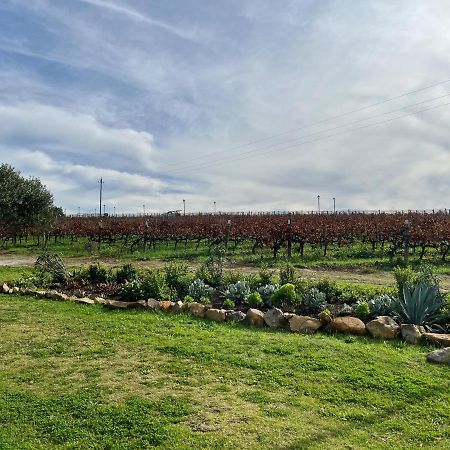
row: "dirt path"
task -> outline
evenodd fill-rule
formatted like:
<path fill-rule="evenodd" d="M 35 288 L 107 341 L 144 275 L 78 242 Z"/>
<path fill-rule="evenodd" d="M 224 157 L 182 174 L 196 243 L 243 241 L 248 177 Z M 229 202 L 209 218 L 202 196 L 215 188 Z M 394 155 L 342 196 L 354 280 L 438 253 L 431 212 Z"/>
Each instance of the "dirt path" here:
<path fill-rule="evenodd" d="M 394 281 L 392 273 L 381 271 L 373 272 L 366 269 L 344 268 L 335 269 L 323 267 L 325 268 L 305 268 L 297 269 L 298 273 L 303 277 L 313 279 L 328 278 L 336 281 L 362 283 L 384 286 L 394 286 Z M 168 262 L 156 259 L 147 261 L 129 261 L 113 258 L 81 257 L 64 257 L 64 261 L 68 267 L 79 267 L 99 262 L 108 266 L 118 266 L 128 262 L 136 266 L 146 268 L 157 268 L 164 267 Z M 0 255 L 0 266 L 21 267 L 33 266 L 36 260 L 36 256 L 30 255 L 20 255 L 8 254 L 6 255 Z M 225 269 L 232 270 L 239 270 L 246 273 L 257 273 L 259 269 L 254 266 L 239 264 L 229 264 Z M 450 275 L 440 275 L 441 287 L 446 291 L 450 291 Z M 198 265 L 198 263 L 192 262 L 187 263 L 194 270 Z"/>

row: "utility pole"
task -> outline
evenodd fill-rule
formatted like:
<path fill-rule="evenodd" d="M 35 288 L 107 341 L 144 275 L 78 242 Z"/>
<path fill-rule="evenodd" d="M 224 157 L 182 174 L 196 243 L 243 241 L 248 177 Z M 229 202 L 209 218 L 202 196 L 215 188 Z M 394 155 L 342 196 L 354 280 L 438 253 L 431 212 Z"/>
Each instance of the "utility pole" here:
<path fill-rule="evenodd" d="M 101 218 L 102 214 L 102 190 L 104 182 L 102 178 L 97 182 L 100 184 L 99 199 L 99 215 Z"/>
<path fill-rule="evenodd" d="M 185 201 L 186 203 L 185 199 L 181 200 L 183 201 L 183 213 L 184 217 L 186 213 L 185 205 L 186 205 Z"/>
<path fill-rule="evenodd" d="M 145 217 L 145 204 L 141 205 L 143 206 L 143 214 Z"/>
<path fill-rule="evenodd" d="M 336 200 L 334 196 L 333 199 L 333 212 L 336 213 Z"/>
<path fill-rule="evenodd" d="M 103 204 L 103 215 L 106 215 L 106 206 L 107 205 Z"/>
<path fill-rule="evenodd" d="M 214 214 L 216 214 L 216 201 L 214 201 Z"/>
<path fill-rule="evenodd" d="M 78 206 L 78 216 L 80 216 L 80 206 Z"/>
<path fill-rule="evenodd" d="M 318 212 L 320 215 L 320 195 L 317 195 Z"/>
<path fill-rule="evenodd" d="M 116 208 L 114 205 L 113 210 L 114 212 L 114 216 L 116 216 Z"/>

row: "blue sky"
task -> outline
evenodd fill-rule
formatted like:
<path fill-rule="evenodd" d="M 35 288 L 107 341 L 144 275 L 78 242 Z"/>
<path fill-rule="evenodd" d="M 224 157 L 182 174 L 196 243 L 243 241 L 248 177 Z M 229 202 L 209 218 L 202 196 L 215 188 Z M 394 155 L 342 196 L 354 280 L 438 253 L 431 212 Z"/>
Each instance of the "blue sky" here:
<path fill-rule="evenodd" d="M 106 211 L 132 212 L 161 211 L 180 209 L 185 198 L 187 211 L 212 210 L 214 200 L 220 210 L 314 209 L 320 193 L 323 208 L 330 208 L 335 196 L 338 208 L 373 209 L 416 209 L 448 207 L 450 157 L 448 128 L 450 109 L 450 82 L 327 122 L 319 122 L 450 78 L 448 55 L 450 44 L 450 4 L 447 0 L 428 2 L 419 0 L 312 1 L 240 0 L 0 0 L 0 158 L 28 175 L 39 176 L 55 195 L 56 203 L 71 212 L 93 212 L 97 205 L 97 179 L 104 177 Z M 360 126 L 411 113 L 411 115 L 375 126 Z"/>

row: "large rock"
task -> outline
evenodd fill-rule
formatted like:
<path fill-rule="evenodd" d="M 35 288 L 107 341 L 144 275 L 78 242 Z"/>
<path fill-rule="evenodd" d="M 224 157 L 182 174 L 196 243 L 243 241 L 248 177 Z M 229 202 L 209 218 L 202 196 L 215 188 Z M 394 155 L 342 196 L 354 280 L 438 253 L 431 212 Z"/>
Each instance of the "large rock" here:
<path fill-rule="evenodd" d="M 180 313 L 186 309 L 186 308 L 185 304 L 181 301 L 180 300 L 176 302 L 175 302 L 170 311 L 173 313 Z"/>
<path fill-rule="evenodd" d="M 366 328 L 372 336 L 376 338 L 389 339 L 395 339 L 398 335 L 400 331 L 400 327 L 395 321 L 395 320 L 388 316 L 379 316 L 373 320 L 366 324 Z"/>
<path fill-rule="evenodd" d="M 160 308 L 160 303 L 158 300 L 151 298 L 150 297 L 147 301 L 147 307 L 154 310 L 159 310 Z"/>
<path fill-rule="evenodd" d="M 421 340 L 422 338 L 423 328 L 417 325 L 411 324 L 402 324 L 401 327 L 401 333 L 402 337 L 407 343 L 412 344 L 418 344 Z"/>
<path fill-rule="evenodd" d="M 9 287 L 6 283 L 3 283 L 2 285 L 1 292 L 6 294 L 9 293 L 10 288 Z"/>
<path fill-rule="evenodd" d="M 230 311 L 226 311 L 226 321 L 229 321 L 240 322 L 244 320 L 246 316 L 242 311 L 236 311 L 232 310 Z"/>
<path fill-rule="evenodd" d="M 260 310 L 252 308 L 248 310 L 246 315 L 246 319 L 250 325 L 261 327 L 263 327 L 265 323 L 264 317 L 264 313 Z"/>
<path fill-rule="evenodd" d="M 164 311 L 168 311 L 173 307 L 175 303 L 171 301 L 167 300 L 163 300 L 161 301 L 160 302 L 160 309 Z"/>
<path fill-rule="evenodd" d="M 206 312 L 209 308 L 205 305 L 201 304 L 197 302 L 193 302 L 188 304 L 188 309 L 194 316 L 203 318 L 204 317 Z"/>
<path fill-rule="evenodd" d="M 94 298 L 95 304 L 97 304 L 104 305 L 106 301 L 107 300 L 103 297 L 96 297 Z"/>
<path fill-rule="evenodd" d="M 214 321 L 221 322 L 225 321 L 226 315 L 226 310 L 222 309 L 217 309 L 211 308 L 206 311 L 205 316 L 209 319 Z"/>
<path fill-rule="evenodd" d="M 322 322 L 318 319 L 307 316 L 301 316 L 295 315 L 289 320 L 290 330 L 296 332 L 313 333 L 319 329 L 322 325 Z"/>
<path fill-rule="evenodd" d="M 83 304 L 93 305 L 95 304 L 95 300 L 92 299 L 87 297 L 83 297 L 85 298 L 76 298 L 75 302 Z"/>
<path fill-rule="evenodd" d="M 427 355 L 427 360 L 430 362 L 450 365 L 450 347 L 445 348 L 433 351 Z"/>
<path fill-rule="evenodd" d="M 423 332 L 423 337 L 432 342 L 437 343 L 446 347 L 450 347 L 450 334 L 446 334 L 430 333 L 425 332 L 424 334 Z"/>
<path fill-rule="evenodd" d="M 364 322 L 357 318 L 352 316 L 344 316 L 342 317 L 338 317 L 333 319 L 328 326 L 328 329 L 339 332 L 348 334 L 363 335 L 366 333 L 366 328 Z"/>
<path fill-rule="evenodd" d="M 147 300 L 140 300 L 133 302 L 128 302 L 131 304 L 127 307 L 129 308 L 134 309 L 142 309 L 147 307 Z"/>
<path fill-rule="evenodd" d="M 125 309 L 130 308 L 130 304 L 131 305 L 135 302 L 128 302 L 113 300 L 106 300 L 104 304 L 105 307 L 113 309 Z"/>
<path fill-rule="evenodd" d="M 282 328 L 286 326 L 287 324 L 287 320 L 284 316 L 283 311 L 277 308 L 273 308 L 264 313 L 264 320 L 265 322 L 269 327 L 277 329 L 278 328 Z"/>

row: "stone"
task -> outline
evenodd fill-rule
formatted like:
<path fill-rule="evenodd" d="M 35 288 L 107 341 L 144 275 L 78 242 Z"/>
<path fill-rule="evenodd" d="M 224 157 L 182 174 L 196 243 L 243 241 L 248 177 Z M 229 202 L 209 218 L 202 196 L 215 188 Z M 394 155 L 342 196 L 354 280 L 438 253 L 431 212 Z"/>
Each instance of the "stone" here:
<path fill-rule="evenodd" d="M 160 309 L 164 311 L 168 311 L 172 308 L 175 303 L 169 300 L 164 300 L 160 301 Z"/>
<path fill-rule="evenodd" d="M 285 327 L 287 325 L 287 321 L 285 317 L 284 316 L 283 311 L 278 308 L 273 308 L 264 313 L 264 320 L 267 325 L 272 328 L 276 329 Z"/>
<path fill-rule="evenodd" d="M 130 303 L 135 303 L 133 302 L 126 302 L 114 300 L 106 300 L 104 304 L 105 307 L 115 309 L 125 309 L 130 307 Z"/>
<path fill-rule="evenodd" d="M 225 320 L 228 321 L 240 322 L 244 320 L 246 316 L 242 311 L 238 311 L 230 310 L 231 311 L 226 311 L 226 316 Z"/>
<path fill-rule="evenodd" d="M 422 333 L 421 329 L 422 327 L 412 324 L 402 324 L 401 327 L 401 333 L 402 337 L 407 343 L 412 344 L 417 344 L 421 341 L 422 337 Z"/>
<path fill-rule="evenodd" d="M 446 347 L 450 347 L 450 334 L 429 333 L 425 332 L 424 334 L 423 332 L 423 337 L 432 342 L 437 343 Z"/>
<path fill-rule="evenodd" d="M 21 290 L 17 287 L 13 287 L 13 293 L 19 293 L 20 291 Z"/>
<path fill-rule="evenodd" d="M 322 324 L 328 324 L 332 321 L 332 317 L 330 313 L 327 311 L 322 311 L 318 316 Z"/>
<path fill-rule="evenodd" d="M 450 365 L 450 347 L 445 347 L 447 348 L 440 349 L 430 352 L 427 356 L 427 360 L 430 362 L 442 364 L 446 364 Z"/>
<path fill-rule="evenodd" d="M 97 304 L 104 305 L 106 301 L 106 299 L 102 297 L 96 297 L 94 298 L 95 304 Z"/>
<path fill-rule="evenodd" d="M 226 310 L 222 309 L 218 309 L 213 308 L 209 309 L 205 312 L 205 316 L 209 319 L 217 322 L 221 322 L 225 321 L 226 314 Z"/>
<path fill-rule="evenodd" d="M 6 294 L 9 293 L 9 289 L 10 289 L 8 285 L 5 283 L 3 283 L 2 288 L 2 292 Z"/>
<path fill-rule="evenodd" d="M 376 338 L 389 339 L 395 339 L 398 335 L 400 331 L 400 327 L 395 321 L 395 320 L 388 316 L 379 316 L 373 320 L 366 324 L 366 328 L 372 336 Z"/>
<path fill-rule="evenodd" d="M 338 317 L 333 319 L 328 326 L 328 329 L 339 332 L 349 334 L 364 335 L 366 332 L 366 328 L 364 322 L 357 318 L 352 316 L 345 316 L 343 317 Z"/>
<path fill-rule="evenodd" d="M 295 332 L 314 333 L 322 326 L 322 322 L 318 319 L 307 316 L 294 315 L 289 321 L 290 331 Z"/>
<path fill-rule="evenodd" d="M 78 303 L 84 304 L 91 305 L 95 304 L 95 301 L 93 299 L 86 297 L 82 297 L 84 298 L 77 298 L 75 301 Z"/>
<path fill-rule="evenodd" d="M 42 290 L 36 290 L 35 292 L 35 296 L 36 294 L 37 296 L 42 298 L 46 297 L 47 293 L 46 291 Z"/>
<path fill-rule="evenodd" d="M 173 313 L 180 313 L 184 311 L 186 307 L 185 308 L 185 304 L 181 301 L 180 300 L 176 302 L 175 302 L 170 311 Z"/>
<path fill-rule="evenodd" d="M 297 314 L 293 313 L 285 312 L 283 315 L 285 319 L 289 321 L 290 319 L 296 315 Z"/>
<path fill-rule="evenodd" d="M 158 300 L 151 298 L 150 297 L 147 301 L 147 307 L 154 310 L 159 310 L 160 308 L 160 303 Z"/>
<path fill-rule="evenodd" d="M 188 304 L 188 308 L 189 310 L 194 316 L 203 318 L 204 317 L 207 310 L 208 309 L 207 306 L 196 302 L 194 302 Z"/>
<path fill-rule="evenodd" d="M 147 300 L 137 300 L 139 301 L 131 302 L 130 301 L 130 306 L 127 308 L 133 309 L 146 308 L 147 306 Z"/>
<path fill-rule="evenodd" d="M 261 311 L 257 309 L 250 308 L 247 312 L 246 317 L 246 319 L 250 325 L 259 327 L 263 327 L 265 323 L 264 317 L 264 313 Z"/>

